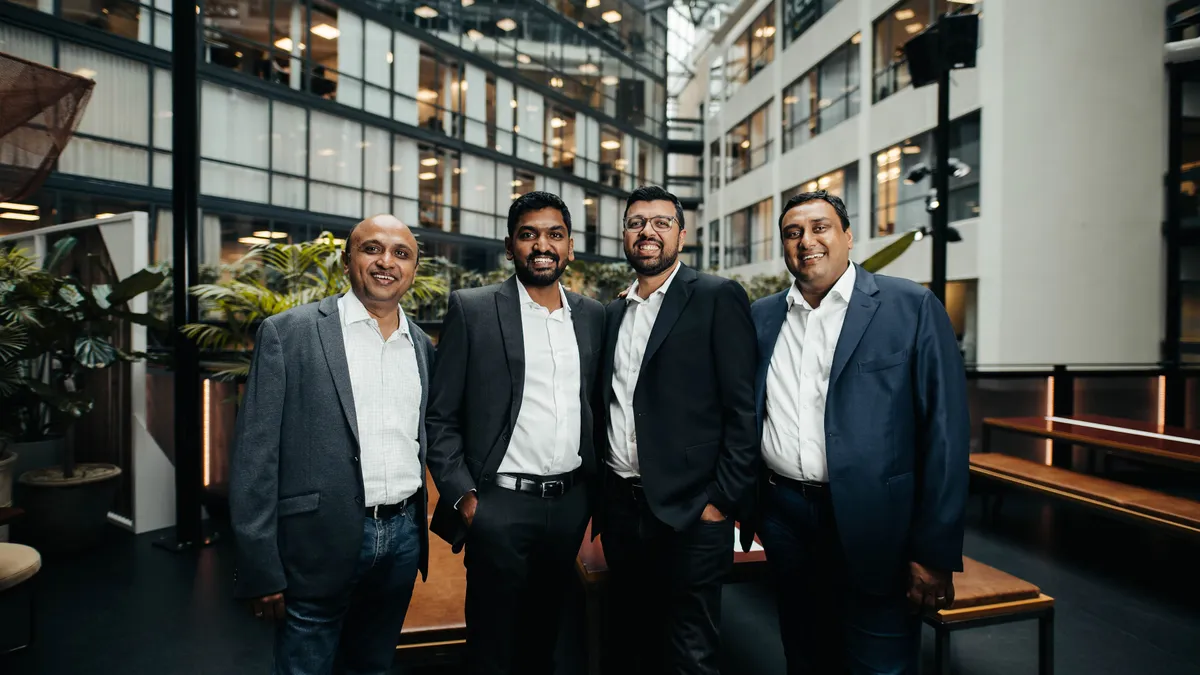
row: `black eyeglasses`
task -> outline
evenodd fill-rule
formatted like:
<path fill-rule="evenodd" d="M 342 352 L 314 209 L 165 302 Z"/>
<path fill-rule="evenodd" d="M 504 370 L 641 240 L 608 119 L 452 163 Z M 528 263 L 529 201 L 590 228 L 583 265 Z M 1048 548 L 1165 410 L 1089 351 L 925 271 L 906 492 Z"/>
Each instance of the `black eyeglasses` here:
<path fill-rule="evenodd" d="M 624 224 L 625 230 L 630 231 L 642 231 L 648 222 L 655 230 L 662 232 L 669 231 L 674 225 L 676 221 L 676 217 L 670 217 L 660 216 L 648 219 L 637 217 L 627 219 Z"/>

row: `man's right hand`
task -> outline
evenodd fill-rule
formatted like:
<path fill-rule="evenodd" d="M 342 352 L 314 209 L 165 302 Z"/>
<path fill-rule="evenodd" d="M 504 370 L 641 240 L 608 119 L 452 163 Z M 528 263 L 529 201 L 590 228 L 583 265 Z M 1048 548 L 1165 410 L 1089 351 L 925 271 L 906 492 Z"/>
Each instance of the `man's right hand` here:
<path fill-rule="evenodd" d="M 251 600 L 253 610 L 256 617 L 265 619 L 276 620 L 281 620 L 285 618 L 285 608 L 284 597 L 282 593 L 274 594 Z"/>
<path fill-rule="evenodd" d="M 469 528 L 472 525 L 476 510 L 478 501 L 476 493 L 473 491 L 467 493 L 460 501 L 458 509 L 464 521 Z"/>

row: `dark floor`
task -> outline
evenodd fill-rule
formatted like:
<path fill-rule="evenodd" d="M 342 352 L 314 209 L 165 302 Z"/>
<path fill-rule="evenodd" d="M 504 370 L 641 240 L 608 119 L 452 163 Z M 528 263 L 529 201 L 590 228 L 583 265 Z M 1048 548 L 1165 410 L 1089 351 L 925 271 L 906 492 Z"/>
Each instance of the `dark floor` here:
<path fill-rule="evenodd" d="M 1200 675 L 1200 544 L 1166 538 L 1137 527 L 1054 506 L 1035 497 L 1012 494 L 995 526 L 981 526 L 978 499 L 973 499 L 966 544 L 967 555 L 1038 584 L 1056 599 L 1056 672 L 1060 675 Z M 157 535 L 130 536 L 115 530 L 102 549 L 74 559 L 48 559 L 39 580 L 37 639 L 32 647 L 0 659 L 0 673 L 16 675 L 117 674 L 125 675 L 262 674 L 269 673 L 271 630 L 229 599 L 232 559 L 229 541 L 193 554 L 172 554 L 151 546 Z M 770 589 L 756 585 L 727 586 L 725 593 L 723 673 L 769 675 L 785 672 Z M 1036 673 L 1036 623 L 1024 622 L 956 633 L 952 648 L 956 673 L 979 675 Z M 563 651 L 577 653 L 577 625 L 571 627 Z M 397 672 L 442 675 L 452 669 L 397 668 Z M 932 635 L 927 628 L 924 650 L 927 663 L 932 655 Z M 562 672 L 578 672 L 578 662 Z"/>

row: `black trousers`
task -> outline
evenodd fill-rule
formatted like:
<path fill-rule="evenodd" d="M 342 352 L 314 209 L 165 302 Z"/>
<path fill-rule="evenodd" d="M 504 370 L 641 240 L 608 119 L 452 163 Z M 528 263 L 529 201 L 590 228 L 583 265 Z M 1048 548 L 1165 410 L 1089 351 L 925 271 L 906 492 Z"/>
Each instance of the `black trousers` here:
<path fill-rule="evenodd" d="M 476 675 L 524 674 L 551 675 L 555 672 L 554 658 L 564 600 L 589 516 L 587 488 L 583 483 L 576 484 L 559 497 L 544 498 L 534 494 L 513 491 L 489 483 L 479 486 L 477 509 L 464 546 L 467 583 L 465 610 L 467 674 Z"/>
<path fill-rule="evenodd" d="M 656 519 L 640 492 L 627 482 L 611 474 L 605 489 L 605 523 L 601 538 L 609 573 L 607 584 L 604 671 L 612 675 L 709 675 L 718 673 L 722 581 L 733 565 L 735 527 L 730 519 L 715 524 L 699 520 L 680 532 Z"/>

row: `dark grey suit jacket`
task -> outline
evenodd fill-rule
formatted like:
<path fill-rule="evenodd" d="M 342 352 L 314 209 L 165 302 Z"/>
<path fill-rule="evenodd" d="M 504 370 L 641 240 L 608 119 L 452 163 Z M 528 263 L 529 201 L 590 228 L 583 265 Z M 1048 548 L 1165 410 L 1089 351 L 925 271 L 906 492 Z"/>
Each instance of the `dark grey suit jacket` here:
<path fill-rule="evenodd" d="M 364 494 L 356 414 L 336 295 L 268 318 L 258 329 L 253 360 L 238 421 L 230 481 L 230 511 L 236 546 L 235 596 L 242 598 L 260 597 L 285 590 L 290 598 L 324 598 L 343 592 L 354 574 L 363 538 Z M 423 423 L 434 354 L 431 339 L 409 318 L 408 326 L 415 345 L 422 390 L 421 417 Z M 427 436 L 422 422 L 419 437 L 423 484 L 413 499 L 419 507 L 418 524 L 426 522 L 425 456 Z M 427 528 L 421 527 L 420 569 L 424 578 L 428 565 Z"/>
<path fill-rule="evenodd" d="M 438 364 L 432 381 L 427 421 L 429 437 L 429 469 L 440 494 L 430 525 L 431 531 L 451 543 L 456 553 L 465 541 L 466 527 L 454 506 L 461 497 L 494 475 L 503 459 L 521 407 L 525 372 L 525 357 L 519 295 L 516 278 L 511 276 L 505 283 L 482 288 L 457 290 L 451 294 L 438 345 Z M 581 468 L 589 475 L 594 475 L 596 465 L 593 442 L 592 390 L 596 382 L 604 336 L 604 308 L 598 301 L 567 291 L 581 363 Z"/>

